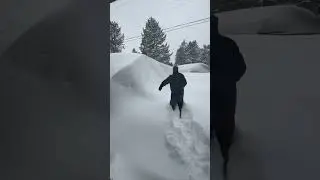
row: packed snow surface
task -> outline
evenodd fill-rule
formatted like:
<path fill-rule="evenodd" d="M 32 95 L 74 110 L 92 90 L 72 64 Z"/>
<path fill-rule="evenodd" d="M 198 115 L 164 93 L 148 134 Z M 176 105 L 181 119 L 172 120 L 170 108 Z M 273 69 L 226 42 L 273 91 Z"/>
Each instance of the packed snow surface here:
<path fill-rule="evenodd" d="M 179 118 L 178 111 L 172 111 L 168 103 L 170 98 L 170 90 L 168 85 L 160 92 L 158 88 L 160 84 L 166 77 L 172 73 L 172 67 L 160 63 L 144 55 L 127 53 L 119 53 L 117 54 L 111 54 L 110 60 L 111 76 L 111 102 L 112 106 L 111 121 L 111 177 L 115 180 L 148 180 L 152 179 L 167 180 L 209 180 L 210 151 L 209 140 L 209 130 L 210 124 L 209 120 L 210 112 L 210 81 L 208 73 L 185 73 L 188 84 L 185 90 L 185 106 L 182 113 L 182 119 Z"/>

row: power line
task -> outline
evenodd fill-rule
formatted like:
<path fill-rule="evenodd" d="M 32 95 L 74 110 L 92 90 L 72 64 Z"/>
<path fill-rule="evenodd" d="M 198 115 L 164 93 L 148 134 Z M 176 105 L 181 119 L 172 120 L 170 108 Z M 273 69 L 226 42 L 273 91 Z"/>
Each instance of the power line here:
<path fill-rule="evenodd" d="M 206 22 L 202 22 L 194 24 L 193 24 L 186 26 L 174 29 L 173 29 L 166 31 L 163 32 L 167 32 L 165 33 L 170 32 L 177 30 L 185 28 L 196 25 L 201 24 L 208 22 L 211 22 L 209 21 L 204 21 Z M 142 39 L 142 36 L 141 36 L 137 37 L 137 38 L 124 41 L 124 42 L 128 42 Z"/>
<path fill-rule="evenodd" d="M 178 27 L 180 28 L 171 29 L 164 32 L 170 32 L 176 30 L 182 29 L 188 27 L 196 25 L 201 24 L 208 22 L 210 22 L 210 20 L 206 20 L 206 21 L 196 23 L 188 25 L 189 26 Z"/>
<path fill-rule="evenodd" d="M 169 32 L 185 28 L 196 25 L 204 23 L 210 22 L 210 17 L 206 18 L 200 19 L 199 20 L 193 21 L 186 23 L 181 24 L 167 28 L 163 29 L 165 33 L 166 32 Z M 140 36 L 136 36 L 125 39 L 124 42 L 127 42 L 135 40 L 142 39 L 142 38 L 141 34 Z"/>
<path fill-rule="evenodd" d="M 184 25 L 190 24 L 205 20 L 209 20 L 211 18 L 209 17 L 201 19 L 194 21 L 193 21 L 186 23 L 181 24 L 168 28 L 163 29 L 165 30 L 177 27 Z"/>
<path fill-rule="evenodd" d="M 209 21 L 203 21 L 205 22 L 194 23 L 196 24 L 191 24 L 187 26 L 179 27 L 180 28 L 171 29 L 163 32 L 169 32 L 181 29 L 196 25 L 201 24 L 208 22 L 211 22 Z M 127 42 L 137 40 L 142 39 L 142 36 L 138 36 L 137 38 L 124 41 L 125 42 Z"/>
<path fill-rule="evenodd" d="M 163 29 L 164 31 L 169 30 L 173 28 L 175 28 L 186 25 L 202 21 L 210 20 L 210 17 L 206 18 L 200 19 L 199 20 L 193 21 L 186 23 L 181 24 L 167 28 Z M 140 35 L 132 37 L 131 37 L 124 40 L 125 41 L 127 41 L 133 39 L 139 38 L 142 36 Z"/>

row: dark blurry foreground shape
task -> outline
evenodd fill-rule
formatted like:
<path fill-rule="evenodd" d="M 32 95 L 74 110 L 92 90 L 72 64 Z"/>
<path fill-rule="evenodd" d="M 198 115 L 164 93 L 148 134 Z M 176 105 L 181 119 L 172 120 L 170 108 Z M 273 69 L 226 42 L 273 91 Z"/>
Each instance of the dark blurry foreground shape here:
<path fill-rule="evenodd" d="M 15 34 L 11 34 L 4 30 L 13 41 L 8 40 L 2 47 L 6 47 L 0 55 L 0 80 L 1 86 L 0 90 L 1 150 L 1 167 L 0 179 L 7 180 L 27 179 L 38 180 L 99 180 L 108 179 L 109 173 L 109 131 L 108 98 L 109 92 L 108 40 L 109 4 L 105 1 L 55 1 L 55 9 L 51 9 L 47 6 L 47 11 L 40 12 L 41 5 L 46 4 L 37 0 L 23 1 L 15 3 L 2 1 L 0 7 L 6 7 L 6 11 L 9 15 L 2 14 L 0 23 L 4 23 L 7 17 L 11 17 L 12 22 L 5 24 L 14 26 Z M 38 22 L 29 27 L 24 27 L 27 31 L 18 33 L 20 21 L 31 22 Z M 24 6 L 24 13 L 17 11 L 19 3 Z M 26 17 L 12 18 L 16 10 L 16 16 L 22 15 Z M 19 37 L 13 37 L 19 34 Z"/>
<path fill-rule="evenodd" d="M 224 162 L 224 175 L 227 176 L 227 166 L 229 159 L 229 152 L 233 139 L 235 127 L 235 118 L 237 94 L 237 83 L 246 72 L 246 65 L 242 55 L 236 43 L 231 39 L 221 35 L 218 30 L 218 18 L 214 16 L 210 19 L 212 20 L 211 35 L 211 46 L 213 54 L 211 59 L 211 95 L 212 99 L 211 106 L 211 141 L 214 141 L 213 131 L 215 134 L 219 143 Z"/>

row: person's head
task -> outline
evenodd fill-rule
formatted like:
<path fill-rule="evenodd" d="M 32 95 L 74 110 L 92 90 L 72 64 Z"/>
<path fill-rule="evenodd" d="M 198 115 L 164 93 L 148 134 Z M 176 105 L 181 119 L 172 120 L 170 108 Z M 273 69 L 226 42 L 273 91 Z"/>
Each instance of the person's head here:
<path fill-rule="evenodd" d="M 174 65 L 176 66 L 173 66 L 173 74 L 179 73 L 178 72 L 178 66 Z"/>
<path fill-rule="evenodd" d="M 217 17 L 213 14 L 211 18 L 212 24 L 211 31 L 213 36 L 214 35 L 218 35 L 219 33 L 219 28 L 218 27 L 219 21 L 218 17 Z"/>

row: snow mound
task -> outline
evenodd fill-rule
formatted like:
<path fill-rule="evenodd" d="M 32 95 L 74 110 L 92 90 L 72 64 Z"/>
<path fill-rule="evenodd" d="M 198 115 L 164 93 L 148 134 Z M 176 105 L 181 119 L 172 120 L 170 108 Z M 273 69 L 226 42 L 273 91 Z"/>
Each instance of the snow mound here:
<path fill-rule="evenodd" d="M 131 53 L 111 53 L 110 56 L 110 77 L 111 77 L 121 69 L 129 65 L 135 61 L 140 57 L 141 57 L 141 54 Z"/>
<path fill-rule="evenodd" d="M 219 18 L 219 29 L 222 34 L 285 34 L 289 35 L 298 34 L 316 34 L 320 33 L 320 18 L 310 11 L 309 10 L 292 5 L 278 5 L 280 6 L 259 7 L 248 9 L 244 9 L 227 12 L 219 13 L 217 15 Z"/>
<path fill-rule="evenodd" d="M 193 64 L 188 64 L 180 65 L 179 67 L 179 71 L 182 72 L 187 73 L 185 72 L 196 73 L 206 73 L 210 72 L 210 69 L 208 65 L 201 63 L 191 63 Z"/>
<path fill-rule="evenodd" d="M 172 68 L 169 66 L 159 62 L 151 58 L 141 54 L 130 53 L 126 54 L 112 54 L 110 58 L 111 62 L 111 68 L 112 70 L 111 75 L 111 79 L 115 82 L 127 88 L 129 88 L 133 91 L 138 93 L 141 95 L 147 95 L 151 94 L 155 92 L 162 81 L 172 72 Z"/>

